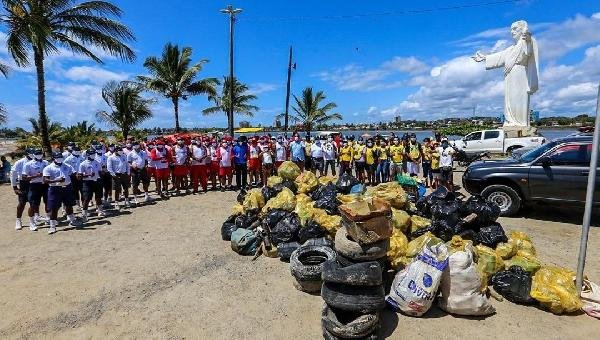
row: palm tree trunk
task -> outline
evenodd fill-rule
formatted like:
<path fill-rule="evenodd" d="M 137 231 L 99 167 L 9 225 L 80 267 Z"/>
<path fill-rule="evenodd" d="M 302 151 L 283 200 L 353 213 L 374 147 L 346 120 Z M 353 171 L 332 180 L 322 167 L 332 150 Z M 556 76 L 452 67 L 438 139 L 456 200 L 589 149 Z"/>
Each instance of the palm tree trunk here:
<path fill-rule="evenodd" d="M 129 127 L 126 126 L 122 128 L 123 140 L 126 141 L 127 141 L 128 136 L 129 132 Z"/>
<path fill-rule="evenodd" d="M 179 114 L 178 97 L 173 97 L 172 100 L 174 106 L 175 120 L 175 132 L 178 133 L 180 132 L 179 118 Z"/>
<path fill-rule="evenodd" d="M 38 49 L 34 47 L 34 60 L 36 68 L 37 77 L 38 95 L 39 125 L 42 139 L 42 143 L 44 151 L 48 156 L 52 151 L 48 131 L 48 119 L 46 114 L 45 99 L 45 83 L 44 60 L 43 52 Z"/>

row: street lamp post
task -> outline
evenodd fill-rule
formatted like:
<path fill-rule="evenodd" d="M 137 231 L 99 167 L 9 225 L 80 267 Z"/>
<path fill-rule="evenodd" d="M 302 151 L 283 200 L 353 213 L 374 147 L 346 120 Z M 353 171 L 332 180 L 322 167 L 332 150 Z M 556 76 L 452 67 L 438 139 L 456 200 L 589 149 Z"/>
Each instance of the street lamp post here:
<path fill-rule="evenodd" d="M 234 85 L 235 87 L 234 78 L 234 27 L 235 19 L 236 15 L 240 13 L 243 9 L 236 8 L 234 9 L 232 5 L 228 5 L 227 8 L 220 10 L 221 13 L 228 14 L 230 19 L 230 25 L 229 29 L 230 33 L 229 60 L 230 73 L 229 77 L 230 81 L 229 97 L 228 118 L 228 130 L 231 137 L 233 137 L 234 133 L 234 124 L 233 109 L 234 99 L 233 101 L 234 93 Z"/>

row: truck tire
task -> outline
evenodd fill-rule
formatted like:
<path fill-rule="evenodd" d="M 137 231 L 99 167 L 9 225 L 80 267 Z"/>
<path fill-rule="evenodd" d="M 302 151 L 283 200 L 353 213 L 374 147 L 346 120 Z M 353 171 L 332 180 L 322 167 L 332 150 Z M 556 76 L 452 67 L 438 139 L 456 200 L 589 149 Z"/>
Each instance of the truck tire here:
<path fill-rule="evenodd" d="M 358 261 L 373 261 L 386 256 L 390 243 L 389 239 L 382 240 L 368 245 L 362 245 L 350 239 L 349 239 L 346 228 L 341 228 L 336 232 L 335 241 L 335 250 L 343 256 L 351 260 Z"/>
<path fill-rule="evenodd" d="M 500 207 L 500 216 L 511 216 L 516 214 L 521 208 L 522 200 L 519 194 L 512 187 L 504 185 L 490 185 L 483 190 L 481 194 L 486 200 L 496 204 Z"/>
<path fill-rule="evenodd" d="M 361 339 L 372 333 L 376 332 L 379 324 L 379 313 L 375 312 L 365 314 L 348 312 L 336 309 L 325 304 L 323 308 L 321 319 L 322 328 L 334 336 L 346 339 Z"/>
<path fill-rule="evenodd" d="M 382 266 L 377 262 L 367 262 L 359 263 L 344 267 L 335 261 L 328 261 L 323 265 L 322 278 L 323 282 L 331 282 L 351 285 L 368 286 L 377 286 L 382 284 Z"/>
<path fill-rule="evenodd" d="M 340 337 L 336 336 L 327 330 L 326 328 L 322 327 L 322 331 L 324 340 L 343 340 L 347 338 Z M 378 333 L 379 331 L 379 325 L 374 332 L 366 336 L 359 338 L 361 340 L 375 340 L 379 339 Z"/>
<path fill-rule="evenodd" d="M 332 307 L 347 311 L 366 313 L 381 310 L 385 307 L 385 294 L 383 286 L 367 287 L 344 285 L 345 284 L 330 283 L 324 282 L 321 291 L 321 296 L 326 303 Z"/>
<path fill-rule="evenodd" d="M 308 281 L 311 282 L 320 282 L 322 273 L 323 264 L 327 261 L 335 260 L 336 254 L 334 250 L 328 247 L 320 246 L 304 246 L 295 250 L 292 254 L 290 260 L 290 268 L 292 276 L 300 282 Z"/>

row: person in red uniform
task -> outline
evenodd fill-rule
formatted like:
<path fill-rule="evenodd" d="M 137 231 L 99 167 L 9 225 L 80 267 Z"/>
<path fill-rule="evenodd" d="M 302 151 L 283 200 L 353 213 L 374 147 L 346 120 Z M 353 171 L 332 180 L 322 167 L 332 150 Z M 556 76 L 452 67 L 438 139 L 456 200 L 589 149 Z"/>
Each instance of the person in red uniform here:
<path fill-rule="evenodd" d="M 220 147 L 217 150 L 217 157 L 219 161 L 219 177 L 221 185 L 221 191 L 230 190 L 232 189 L 232 183 L 233 171 L 232 166 L 233 154 L 232 149 L 231 140 L 223 140 Z"/>
<path fill-rule="evenodd" d="M 191 156 L 190 162 L 191 164 L 191 175 L 193 191 L 194 194 L 198 193 L 199 183 L 201 184 L 204 192 L 207 192 L 207 169 L 206 160 L 210 157 L 208 148 L 206 147 L 205 142 L 195 139 L 192 141 L 190 157 Z"/>
<path fill-rule="evenodd" d="M 152 150 L 150 154 L 151 158 L 154 162 L 155 166 L 156 187 L 158 195 L 163 198 L 168 198 L 168 182 L 170 175 L 170 171 L 169 167 L 173 160 L 171 152 L 167 150 L 163 141 L 158 141 L 156 147 Z"/>
<path fill-rule="evenodd" d="M 219 147 L 217 141 L 214 139 L 210 140 L 210 145 L 209 150 L 210 158 L 211 164 L 210 162 L 209 176 L 211 180 L 212 184 L 212 190 L 217 190 L 217 185 L 218 181 L 217 180 L 219 173 L 219 160 L 217 154 Z"/>

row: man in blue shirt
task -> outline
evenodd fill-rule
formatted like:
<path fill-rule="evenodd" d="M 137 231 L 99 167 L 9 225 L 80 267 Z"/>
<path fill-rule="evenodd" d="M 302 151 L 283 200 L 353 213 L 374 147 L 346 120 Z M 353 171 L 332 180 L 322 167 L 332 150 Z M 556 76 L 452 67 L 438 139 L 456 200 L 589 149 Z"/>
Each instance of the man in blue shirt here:
<path fill-rule="evenodd" d="M 243 189 L 247 187 L 247 165 L 248 151 L 247 136 L 242 136 L 237 139 L 237 144 L 233 147 L 234 163 L 236 178 L 236 182 L 237 190 Z"/>
<path fill-rule="evenodd" d="M 291 161 L 295 163 L 295 164 L 299 166 L 301 171 L 304 171 L 305 157 L 305 145 L 300 139 L 299 135 L 295 135 L 293 138 L 293 142 L 290 144 L 291 156 Z"/>

